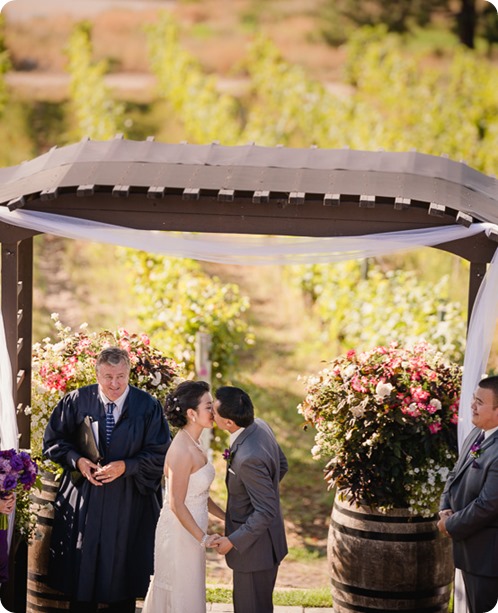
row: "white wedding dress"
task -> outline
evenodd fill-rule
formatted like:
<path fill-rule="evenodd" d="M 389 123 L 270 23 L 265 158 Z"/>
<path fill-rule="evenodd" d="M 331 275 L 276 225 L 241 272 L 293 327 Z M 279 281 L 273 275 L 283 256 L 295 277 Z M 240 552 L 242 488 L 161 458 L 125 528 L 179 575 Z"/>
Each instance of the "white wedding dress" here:
<path fill-rule="evenodd" d="M 142 613 L 206 613 L 206 561 L 205 550 L 199 543 L 181 524 L 169 507 L 167 480 L 166 491 L 162 510 L 157 524 L 155 540 L 154 571 L 145 601 Z M 199 527 L 206 533 L 208 526 L 208 509 L 207 505 L 210 487 L 215 475 L 214 466 L 208 462 L 201 468 L 190 475 L 185 503 Z"/>

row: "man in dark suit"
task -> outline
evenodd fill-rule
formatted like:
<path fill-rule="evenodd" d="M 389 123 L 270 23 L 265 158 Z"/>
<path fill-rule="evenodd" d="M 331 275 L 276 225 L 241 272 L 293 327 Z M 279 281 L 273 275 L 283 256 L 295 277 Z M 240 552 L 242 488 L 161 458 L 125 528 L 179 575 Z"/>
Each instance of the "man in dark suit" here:
<path fill-rule="evenodd" d="M 471 406 L 472 412 L 472 422 L 475 427 L 463 443 L 460 456 L 446 484 L 441 500 L 440 510 L 439 530 L 452 538 L 455 567 L 461 569 L 470 613 L 485 613 L 494 609 L 498 600 L 498 376 L 493 376 L 481 380 L 475 392 Z"/>
<path fill-rule="evenodd" d="M 108 347 L 97 356 L 96 371 L 97 384 L 85 386 L 67 394 L 54 409 L 45 432 L 43 450 L 46 457 L 61 465 L 64 470 L 55 503 L 48 572 L 49 585 L 70 597 L 70 611 L 76 613 L 95 613 L 99 603 L 108 603 L 108 610 L 117 613 L 135 613 L 135 598 L 145 595 L 152 572 L 155 528 L 160 510 L 160 486 L 164 460 L 170 440 L 169 430 L 160 403 L 146 392 L 129 385 L 130 361 L 126 350 L 116 347 Z M 93 421 L 102 458 L 100 463 L 87 457 L 89 449 L 82 449 L 77 434 L 86 416 Z"/>
<path fill-rule="evenodd" d="M 239 388 L 226 386 L 217 390 L 214 406 L 214 416 L 217 426 L 230 433 L 230 450 L 227 460 L 227 474 L 226 481 L 228 493 L 225 534 L 216 544 L 219 553 L 226 556 L 227 564 L 233 571 L 233 600 L 235 613 L 269 613 L 273 611 L 272 595 L 280 562 L 288 552 L 283 519 L 280 505 L 279 482 L 288 470 L 287 461 L 270 428 L 262 419 L 254 419 L 253 405 L 248 394 Z"/>

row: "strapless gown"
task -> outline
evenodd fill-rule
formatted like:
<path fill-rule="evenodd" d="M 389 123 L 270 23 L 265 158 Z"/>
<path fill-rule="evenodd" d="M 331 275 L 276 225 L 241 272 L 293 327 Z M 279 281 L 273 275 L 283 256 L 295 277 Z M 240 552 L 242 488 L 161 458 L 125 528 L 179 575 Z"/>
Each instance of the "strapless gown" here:
<path fill-rule="evenodd" d="M 157 525 L 155 538 L 154 571 L 144 604 L 143 613 L 206 613 L 206 559 L 205 550 L 199 543 L 181 524 L 169 507 L 168 493 L 166 488 L 165 499 Z M 208 503 L 209 490 L 215 475 L 214 466 L 209 462 L 190 476 L 185 503 L 200 528 L 206 533 L 208 526 Z"/>

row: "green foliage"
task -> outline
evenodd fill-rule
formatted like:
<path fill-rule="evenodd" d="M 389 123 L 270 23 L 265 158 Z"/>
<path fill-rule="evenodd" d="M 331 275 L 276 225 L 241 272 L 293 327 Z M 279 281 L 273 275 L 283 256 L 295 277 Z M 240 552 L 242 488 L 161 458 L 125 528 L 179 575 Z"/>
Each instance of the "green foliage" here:
<path fill-rule="evenodd" d="M 163 13 L 158 22 L 147 29 L 149 54 L 152 72 L 157 76 L 159 94 L 168 101 L 171 107 L 181 120 L 189 139 L 193 142 L 202 144 L 219 141 L 227 145 L 235 143 L 240 132 L 237 104 L 233 98 L 227 95 L 222 95 L 217 92 L 215 79 L 204 74 L 197 59 L 179 45 L 179 28 L 169 14 Z"/>
<path fill-rule="evenodd" d="M 448 6 L 448 0 L 375 0 L 368 2 L 361 0 L 326 0 L 321 10 L 322 32 L 325 39 L 331 44 L 337 44 L 345 41 L 350 34 L 359 27 L 366 26 L 383 25 L 388 31 L 401 33 L 409 31 L 415 25 L 424 26 L 428 24 L 435 13 L 439 13 Z"/>
<path fill-rule="evenodd" d="M 97 63 L 92 60 L 91 25 L 87 23 L 80 23 L 74 30 L 70 38 L 67 51 L 68 57 L 68 67 L 70 75 L 70 88 L 71 104 L 76 120 L 76 131 L 79 138 L 86 137 L 97 140 L 104 140 L 114 137 L 118 132 L 124 132 L 123 107 L 112 99 L 109 90 L 104 82 L 104 76 L 107 71 L 107 63 L 102 61 Z"/>
<path fill-rule="evenodd" d="M 8 94 L 7 85 L 5 79 L 5 75 L 11 67 L 8 51 L 6 50 L 4 36 L 4 27 L 5 21 L 3 15 L 0 14 L 0 115 L 2 114 L 8 100 Z"/>
<path fill-rule="evenodd" d="M 158 79 L 159 90 L 183 124 L 187 134 L 194 142 L 207 143 L 216 140 L 226 144 L 253 142 L 263 145 L 307 146 L 311 144 L 328 148 L 350 147 L 354 149 L 404 151 L 413 149 L 435 155 L 445 154 L 454 159 L 464 159 L 470 165 L 486 173 L 494 173 L 498 163 L 498 91 L 495 86 L 498 70 L 494 65 L 476 53 L 462 49 L 453 49 L 448 54 L 448 67 L 443 69 L 432 68 L 426 57 L 419 54 L 408 54 L 399 35 L 389 34 L 385 26 L 358 28 L 347 43 L 346 79 L 355 89 L 346 99 L 333 94 L 322 84 L 309 77 L 303 69 L 284 60 L 274 43 L 263 37 L 256 37 L 243 64 L 251 83 L 249 95 L 241 101 L 240 109 L 234 98 L 217 92 L 214 79 L 204 74 L 198 61 L 180 46 L 178 27 L 168 15 L 148 31 L 151 65 Z"/>
<path fill-rule="evenodd" d="M 151 340 L 166 353 L 185 365 L 188 371 L 195 372 L 195 345 L 197 332 L 211 333 L 212 345 L 210 355 L 214 377 L 226 379 L 237 363 L 237 355 L 248 344 L 252 343 L 253 339 L 246 320 L 246 313 L 249 307 L 249 299 L 241 295 L 238 285 L 222 283 L 217 277 L 211 277 L 203 272 L 199 264 L 193 260 L 172 258 L 127 250 L 127 261 L 134 278 L 133 291 L 137 300 L 137 315 L 143 329 L 150 334 Z"/>
<path fill-rule="evenodd" d="M 32 497 L 34 493 L 32 490 L 26 490 L 19 488 L 16 494 L 15 527 L 15 533 L 20 539 L 30 543 L 36 535 L 36 529 L 37 517 L 35 511 L 40 505 L 33 503 Z M 38 475 L 33 487 L 41 492 L 42 486 L 41 477 Z"/>
<path fill-rule="evenodd" d="M 375 345 L 386 345 L 393 341 L 408 344 L 421 340 L 430 340 L 448 359 L 461 363 L 463 359 L 466 332 L 465 315 L 460 304 L 448 300 L 448 280 L 444 276 L 432 286 L 419 279 L 414 271 L 396 270 L 383 271 L 378 265 L 357 261 L 348 261 L 343 263 L 296 266 L 290 267 L 290 278 L 293 284 L 300 286 L 314 313 L 320 318 L 322 325 L 322 340 L 335 356 L 349 349 L 363 350 Z"/>
<path fill-rule="evenodd" d="M 408 57 L 403 51 L 400 37 L 387 34 L 383 28 L 365 28 L 357 31 L 348 42 L 347 79 L 357 88 L 352 100 L 352 119 L 348 127 L 354 136 L 348 144 L 356 148 L 376 149 L 381 147 L 393 151 L 406 151 L 414 148 L 425 153 L 439 155 L 443 153 L 453 159 L 464 159 L 469 164 L 486 173 L 494 173 L 498 162 L 498 91 L 495 86 L 498 78 L 498 68 L 475 53 L 461 48 L 452 53 L 447 70 L 424 68 L 424 57 Z"/>
<path fill-rule="evenodd" d="M 258 37 L 251 46 L 245 65 L 251 79 L 252 97 L 247 113 L 247 119 L 243 134 L 243 142 L 256 142 L 262 145 L 274 146 L 277 144 L 294 145 L 324 142 L 323 131 L 333 130 L 336 118 L 344 109 L 343 105 L 326 91 L 323 85 L 309 78 L 301 67 L 287 63 L 273 43 L 264 37 Z"/>

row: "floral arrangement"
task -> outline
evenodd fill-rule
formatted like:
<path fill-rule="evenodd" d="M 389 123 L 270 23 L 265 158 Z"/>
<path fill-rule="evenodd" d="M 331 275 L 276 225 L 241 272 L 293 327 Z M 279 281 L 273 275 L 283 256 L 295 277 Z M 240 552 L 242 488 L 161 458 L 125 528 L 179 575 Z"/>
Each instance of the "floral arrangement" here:
<path fill-rule="evenodd" d="M 31 530 L 30 523 L 23 520 L 24 513 L 29 503 L 29 497 L 28 493 L 33 486 L 40 488 L 38 473 L 38 468 L 37 464 L 26 451 L 17 452 L 13 449 L 0 451 L 0 496 L 4 496 L 12 492 L 16 493 L 16 526 L 21 527 L 20 531 L 21 535 L 29 539 L 31 535 Z M 8 516 L 4 514 L 0 514 L 0 530 L 4 530 L 8 528 Z"/>
<path fill-rule="evenodd" d="M 151 345 L 150 340 L 146 334 L 133 334 L 121 328 L 114 332 L 108 330 L 91 333 L 87 333 L 87 324 L 82 324 L 78 332 L 74 332 L 59 321 L 58 314 L 52 314 L 59 340 L 54 344 L 49 337 L 33 346 L 33 389 L 31 406 L 25 410 L 31 417 L 31 449 L 35 457 L 41 457 L 43 435 L 50 416 L 57 402 L 68 392 L 85 385 L 95 383 L 95 365 L 97 356 L 103 348 L 110 346 L 118 346 L 128 351 L 131 363 L 130 383 L 150 393 L 162 402 L 181 374 L 178 364 Z"/>
<path fill-rule="evenodd" d="M 407 508 L 417 514 L 429 516 L 436 512 L 442 488 L 457 456 L 456 431 L 462 371 L 460 366 L 447 363 L 441 353 L 427 343 L 419 343 L 405 348 L 394 343 L 361 353 L 352 350 L 329 363 L 319 374 L 306 379 L 306 397 L 297 410 L 317 429 L 312 455 L 315 459 L 328 459 L 325 479 L 354 502 L 374 506 L 380 509 Z"/>

